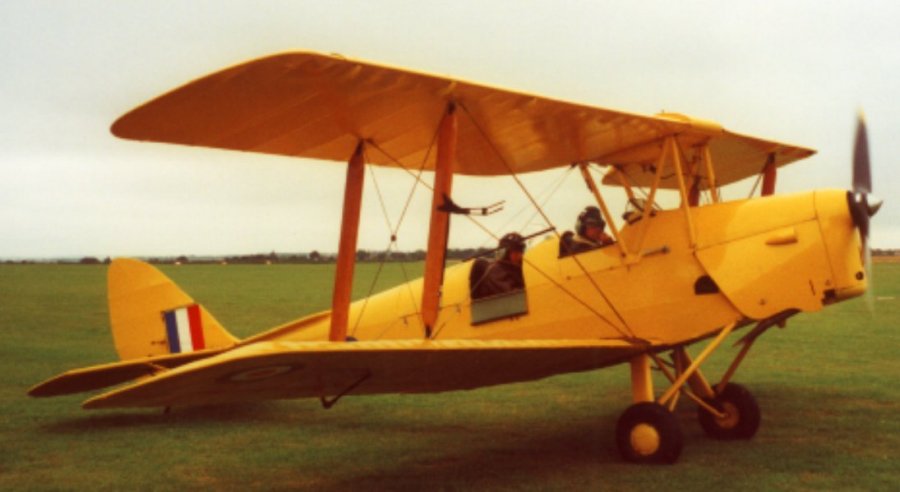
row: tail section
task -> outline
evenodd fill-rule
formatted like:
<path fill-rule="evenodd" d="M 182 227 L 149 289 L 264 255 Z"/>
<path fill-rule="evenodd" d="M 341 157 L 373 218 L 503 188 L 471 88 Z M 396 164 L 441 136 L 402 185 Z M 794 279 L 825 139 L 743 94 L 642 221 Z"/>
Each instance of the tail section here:
<path fill-rule="evenodd" d="M 108 298 L 112 332 L 117 352 L 122 360 L 126 360 L 172 354 L 187 353 L 201 350 L 226 348 L 235 345 L 239 340 L 225 330 L 215 318 L 158 269 L 142 261 L 131 259 L 116 259 L 110 265 L 108 275 Z"/>
<path fill-rule="evenodd" d="M 147 263 L 130 259 L 117 259 L 111 263 L 108 275 L 108 297 L 112 331 L 116 348 L 123 361 L 67 371 L 29 389 L 29 395 L 37 397 L 49 397 L 99 389 L 155 374 L 184 364 L 215 355 L 237 344 L 239 340 L 227 332 L 216 319 L 161 272 Z"/>

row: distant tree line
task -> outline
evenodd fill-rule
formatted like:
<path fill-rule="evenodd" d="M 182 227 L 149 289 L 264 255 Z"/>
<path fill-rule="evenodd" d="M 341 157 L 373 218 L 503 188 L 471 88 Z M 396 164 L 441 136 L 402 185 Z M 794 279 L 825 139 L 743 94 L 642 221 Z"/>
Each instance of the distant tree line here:
<path fill-rule="evenodd" d="M 151 257 L 142 259 L 154 264 L 299 264 L 332 263 L 336 261 L 336 253 L 322 253 L 315 250 L 308 253 L 277 253 L 224 256 L 194 256 L 182 255 L 175 257 Z M 407 252 L 389 251 L 358 250 L 356 256 L 358 262 L 376 263 L 381 262 L 404 262 L 425 261 L 425 250 L 419 250 Z M 112 261 L 109 256 L 101 260 L 97 257 L 87 256 L 80 258 L 41 260 L 26 259 L 12 260 L 0 260 L 4 264 L 69 264 L 92 265 L 108 264 Z M 446 259 L 460 261 L 489 254 L 494 250 L 485 248 L 450 248 Z M 872 257 L 900 257 L 900 249 L 872 249 Z"/>
<path fill-rule="evenodd" d="M 321 263 L 332 263 L 336 261 L 336 253 L 324 253 L 314 250 L 308 253 L 285 253 L 281 254 L 275 253 L 232 256 L 223 257 L 222 261 L 231 264 L 298 264 Z M 358 250 L 356 254 L 357 262 L 377 263 L 382 262 L 407 262 L 424 261 L 427 252 L 422 249 L 408 252 L 398 251 L 390 251 Z M 492 250 L 481 248 L 469 248 L 455 249 L 448 249 L 447 258 L 453 260 L 463 260 L 488 253 Z"/>
<path fill-rule="evenodd" d="M 337 254 L 329 252 L 324 253 L 314 250 L 307 253 L 279 253 L 275 252 L 243 255 L 217 256 L 195 256 L 183 255 L 172 257 L 147 257 L 142 259 L 152 264 L 298 264 L 335 263 Z M 405 262 L 424 261 L 427 252 L 422 249 L 408 252 L 398 251 L 390 251 L 358 250 L 355 257 L 358 262 L 376 263 L 381 262 Z M 112 261 L 109 256 L 101 260 L 97 257 L 87 256 L 79 259 L 62 259 L 41 261 L 31 260 L 7 260 L 2 263 L 9 264 L 23 264 L 44 263 L 94 265 L 108 264 Z M 463 260 L 490 253 L 492 250 L 484 248 L 450 248 L 447 255 L 447 260 Z"/>
<path fill-rule="evenodd" d="M 175 257 L 151 257 L 142 259 L 154 264 L 299 264 L 332 263 L 336 261 L 336 253 L 322 253 L 315 250 L 308 253 L 277 253 L 224 256 L 194 256 L 182 255 Z M 404 262 L 425 261 L 425 250 L 417 250 L 408 252 L 390 251 L 358 250 L 356 256 L 358 262 L 376 263 L 381 262 Z M 4 264 L 70 264 L 91 265 L 110 264 L 111 257 L 106 257 L 101 260 L 97 257 L 87 256 L 80 258 L 45 260 L 22 259 L 18 260 L 0 260 Z M 493 250 L 485 248 L 450 248 L 446 259 L 459 261 L 490 254 Z M 900 249 L 872 249 L 872 257 L 900 257 Z"/>

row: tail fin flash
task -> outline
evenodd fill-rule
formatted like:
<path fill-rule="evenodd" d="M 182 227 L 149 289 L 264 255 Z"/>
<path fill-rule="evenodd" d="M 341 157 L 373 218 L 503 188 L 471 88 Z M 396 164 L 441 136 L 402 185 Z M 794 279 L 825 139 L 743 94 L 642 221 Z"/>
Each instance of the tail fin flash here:
<path fill-rule="evenodd" d="M 111 326 L 116 349 L 122 360 L 229 347 L 240 341 L 225 330 L 215 318 L 158 269 L 142 261 L 131 259 L 116 259 L 110 265 L 108 275 L 108 297 Z"/>

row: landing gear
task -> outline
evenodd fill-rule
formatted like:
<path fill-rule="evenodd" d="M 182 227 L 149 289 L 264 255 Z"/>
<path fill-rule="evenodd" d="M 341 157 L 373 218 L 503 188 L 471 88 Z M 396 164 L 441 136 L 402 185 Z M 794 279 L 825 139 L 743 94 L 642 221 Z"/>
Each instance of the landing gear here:
<path fill-rule="evenodd" d="M 744 387 L 738 384 L 728 383 L 716 396 L 705 401 L 720 412 L 722 416 L 716 416 L 702 407 L 698 407 L 698 419 L 705 432 L 711 437 L 724 440 L 751 439 L 760 427 L 761 415 L 759 407 L 752 394 Z"/>
<path fill-rule="evenodd" d="M 677 461 L 683 447 L 683 434 L 679 423 L 675 416 L 664 406 L 651 402 L 642 402 L 633 405 L 626 410 L 618 420 L 616 431 L 616 441 L 621 454 L 625 460 L 636 463 L 647 464 L 671 464 Z"/>
<path fill-rule="evenodd" d="M 656 354 L 640 354 L 630 359 L 633 403 L 619 418 L 616 430 L 616 444 L 625 461 L 643 464 L 671 464 L 678 460 L 683 447 L 683 435 L 678 419 L 672 414 L 678 403 L 679 396 L 684 395 L 699 404 L 698 418 L 702 427 L 709 436 L 724 440 L 751 439 L 760 427 L 760 410 L 751 393 L 744 387 L 729 381 L 754 340 L 761 332 L 750 337 L 721 380 L 718 389 L 712 387 L 699 370 L 700 366 L 736 326 L 736 322 L 723 328 L 694 361 L 683 347 L 674 347 L 671 364 L 665 362 Z M 671 381 L 671 386 L 657 398 L 652 379 L 650 361 L 655 361 L 657 368 Z"/>

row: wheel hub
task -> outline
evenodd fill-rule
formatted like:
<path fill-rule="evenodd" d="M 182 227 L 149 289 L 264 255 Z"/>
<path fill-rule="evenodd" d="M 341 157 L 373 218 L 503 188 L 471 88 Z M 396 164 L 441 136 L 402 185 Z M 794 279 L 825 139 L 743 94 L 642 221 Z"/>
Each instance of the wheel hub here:
<path fill-rule="evenodd" d="M 716 417 L 716 421 L 719 426 L 724 429 L 732 429 L 736 427 L 740 421 L 740 413 L 736 405 L 727 401 L 721 403 L 721 409 L 722 417 Z"/>
<path fill-rule="evenodd" d="M 649 456 L 655 453 L 660 448 L 660 435 L 656 428 L 649 424 L 645 423 L 640 423 L 633 428 L 630 434 L 630 440 L 632 448 L 641 456 Z"/>

